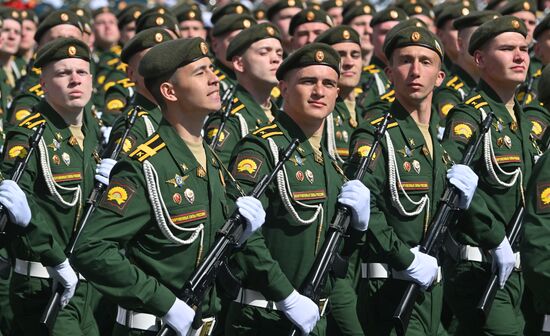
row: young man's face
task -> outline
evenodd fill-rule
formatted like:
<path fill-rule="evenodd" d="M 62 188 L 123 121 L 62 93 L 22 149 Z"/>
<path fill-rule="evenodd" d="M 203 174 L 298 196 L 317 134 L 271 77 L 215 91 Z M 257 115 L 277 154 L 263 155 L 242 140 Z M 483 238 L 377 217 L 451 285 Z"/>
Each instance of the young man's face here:
<path fill-rule="evenodd" d="M 497 36 L 487 43 L 482 49 L 475 52 L 474 57 L 476 63 L 480 69 L 482 78 L 489 81 L 503 85 L 508 85 L 512 86 L 517 85 L 525 81 L 530 61 L 528 53 L 528 45 L 526 40 L 520 33 L 512 32 L 506 32 Z"/>
<path fill-rule="evenodd" d="M 290 42 L 290 38 L 288 30 L 292 17 L 302 10 L 296 7 L 288 7 L 290 8 L 285 8 L 281 10 L 273 16 L 272 20 L 273 24 L 277 26 L 281 34 L 282 40 L 288 43 Z"/>
<path fill-rule="evenodd" d="M 535 14 L 529 11 L 519 11 L 521 12 L 516 12 L 512 14 L 514 16 L 522 20 L 525 24 L 527 28 L 528 33 L 526 38 L 528 46 L 532 43 L 533 39 L 533 33 L 537 23 Z"/>
<path fill-rule="evenodd" d="M 92 76 L 90 72 L 90 65 L 88 61 L 76 58 L 66 58 L 49 64 L 44 67 L 40 79 L 40 83 L 45 93 L 46 100 L 56 109 L 79 111 L 88 103 L 91 97 L 93 87 L 92 84 Z"/>
<path fill-rule="evenodd" d="M 192 111 L 203 112 L 205 116 L 209 113 L 221 109 L 221 104 L 219 90 L 219 81 L 217 77 L 214 73 L 213 65 L 208 57 L 204 57 L 196 61 L 178 69 L 170 79 L 173 88 L 173 92 L 177 99 L 178 104 L 183 110 Z"/>
<path fill-rule="evenodd" d="M 111 13 L 103 13 L 98 15 L 94 19 L 94 33 L 96 37 L 96 41 L 100 43 L 104 43 L 113 44 L 118 42 L 120 38 L 120 32 L 117 25 L 117 20 L 115 15 Z"/>
<path fill-rule="evenodd" d="M 342 11 L 343 13 L 343 8 L 341 7 L 334 7 L 327 10 L 327 14 L 330 16 L 334 26 L 340 26 L 343 20 Z"/>
<path fill-rule="evenodd" d="M 136 21 L 131 21 L 122 27 L 120 31 L 120 41 L 123 45 L 136 35 Z"/>
<path fill-rule="evenodd" d="M 259 83 L 267 83 L 276 86 L 278 82 L 276 76 L 276 72 L 282 62 L 283 50 L 280 41 L 274 38 L 267 38 L 253 43 L 242 56 L 234 57 L 233 66 L 236 72 L 241 73 L 249 79 Z"/>
<path fill-rule="evenodd" d="M 11 19 L 7 19 L 3 21 L 2 31 L 2 38 L 3 42 L 2 47 L 2 52 L 13 55 L 18 51 L 21 40 L 21 24 L 17 21 Z"/>
<path fill-rule="evenodd" d="M 337 85 L 342 88 L 355 88 L 359 83 L 361 77 L 362 65 L 361 48 L 358 44 L 350 42 L 344 42 L 331 45 L 339 54 L 341 58 L 340 69 L 340 77 Z"/>
<path fill-rule="evenodd" d="M 290 116 L 300 125 L 304 125 L 322 122 L 333 111 L 338 93 L 338 73 L 333 69 L 324 65 L 314 65 L 294 70 L 286 74 L 285 79 L 280 82 L 279 86 L 285 102 L 284 107 L 285 112 Z"/>
<path fill-rule="evenodd" d="M 399 21 L 388 21 L 379 24 L 373 27 L 372 41 L 374 48 L 374 55 L 386 63 L 387 61 L 383 51 L 383 46 L 385 38 L 387 34 L 393 27 L 399 23 Z"/>
<path fill-rule="evenodd" d="M 427 98 L 430 98 L 435 87 L 441 84 L 445 76 L 443 71 L 441 71 L 441 59 L 435 51 L 421 46 L 406 46 L 406 47 L 394 49 L 391 60 L 387 68 L 387 74 L 394 87 L 397 97 L 405 102 L 416 105 Z"/>
<path fill-rule="evenodd" d="M 55 39 L 63 37 L 66 38 L 74 38 L 82 40 L 83 34 L 81 30 L 77 27 L 73 25 L 69 24 L 61 24 L 53 27 L 48 30 L 40 39 L 40 46 L 41 46 Z"/>
<path fill-rule="evenodd" d="M 441 28 L 437 28 L 437 34 L 443 44 L 446 54 L 450 56 L 452 60 L 455 59 L 459 53 L 458 48 L 459 48 L 458 43 L 458 32 L 453 26 L 454 20 L 447 20 Z M 467 48 L 466 51 L 467 54 Z"/>
<path fill-rule="evenodd" d="M 538 39 L 534 47 L 535 54 L 537 57 L 542 63 L 544 65 L 550 64 L 550 30 L 546 30 L 540 34 Z"/>
<path fill-rule="evenodd" d="M 129 79 L 136 84 L 137 87 L 141 88 L 145 88 L 144 78 L 139 72 L 139 65 L 141 60 L 145 55 L 151 48 L 146 49 L 141 51 L 133 55 L 128 61 L 128 65 L 126 71 Z"/>
<path fill-rule="evenodd" d="M 20 46 L 19 45 L 20 50 L 26 51 L 29 50 L 33 49 L 35 45 L 34 36 L 37 29 L 37 26 L 33 21 L 29 20 L 24 20 L 22 23 L 21 37 Z"/>
<path fill-rule="evenodd" d="M 200 37 L 206 40 L 206 30 L 202 22 L 195 20 L 187 20 L 179 23 L 180 33 L 181 38 L 189 38 Z"/>
<path fill-rule="evenodd" d="M 354 28 L 358 33 L 361 39 L 361 47 L 364 52 L 369 52 L 373 50 L 373 45 L 371 40 L 372 36 L 373 30 L 370 24 L 372 17 L 371 15 L 363 15 L 356 17 L 350 22 L 350 26 Z"/>
<path fill-rule="evenodd" d="M 313 43 L 317 36 L 329 28 L 329 26 L 323 23 L 317 22 L 310 22 L 299 25 L 295 30 L 293 35 L 291 39 L 291 44 L 294 51 L 308 44 Z"/>
<path fill-rule="evenodd" d="M 242 30 L 236 30 L 229 33 L 225 34 L 221 36 L 213 37 L 211 39 L 211 47 L 217 59 L 222 63 L 228 67 L 232 69 L 232 64 L 226 60 L 227 49 L 230 43 Z"/>

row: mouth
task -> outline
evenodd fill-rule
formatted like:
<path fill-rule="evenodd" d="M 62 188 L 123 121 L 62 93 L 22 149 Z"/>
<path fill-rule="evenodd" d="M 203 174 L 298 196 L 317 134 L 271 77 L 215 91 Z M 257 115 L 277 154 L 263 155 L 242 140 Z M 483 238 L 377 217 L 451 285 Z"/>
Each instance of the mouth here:
<path fill-rule="evenodd" d="M 310 105 L 317 108 L 321 108 L 326 106 L 326 104 L 324 102 L 316 100 L 309 100 L 308 103 Z"/>
<path fill-rule="evenodd" d="M 207 94 L 207 96 L 214 98 L 218 98 L 218 99 L 220 98 L 219 94 L 219 90 L 214 90 Z"/>
<path fill-rule="evenodd" d="M 423 86 L 423 85 L 419 83 L 416 83 L 412 82 L 414 83 L 409 83 L 408 86 L 409 87 L 415 90 L 420 90 Z"/>
<path fill-rule="evenodd" d="M 83 94 L 83 92 L 79 90 L 69 91 L 69 96 L 76 98 L 78 98 L 82 96 Z"/>
<path fill-rule="evenodd" d="M 355 76 L 356 73 L 352 71 L 345 71 L 341 73 L 342 76 L 347 77 L 351 77 Z"/>
<path fill-rule="evenodd" d="M 523 66 L 515 66 L 511 68 L 514 72 L 524 72 L 526 68 Z"/>

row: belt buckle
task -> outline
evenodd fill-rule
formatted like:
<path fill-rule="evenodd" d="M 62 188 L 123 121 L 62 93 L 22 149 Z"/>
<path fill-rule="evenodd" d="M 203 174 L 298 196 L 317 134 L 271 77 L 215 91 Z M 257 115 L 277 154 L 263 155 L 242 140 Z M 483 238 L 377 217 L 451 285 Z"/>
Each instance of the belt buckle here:
<path fill-rule="evenodd" d="M 320 299 L 318 304 L 319 308 L 320 316 L 324 316 L 326 309 L 328 305 L 328 298 L 323 298 L 325 299 Z"/>

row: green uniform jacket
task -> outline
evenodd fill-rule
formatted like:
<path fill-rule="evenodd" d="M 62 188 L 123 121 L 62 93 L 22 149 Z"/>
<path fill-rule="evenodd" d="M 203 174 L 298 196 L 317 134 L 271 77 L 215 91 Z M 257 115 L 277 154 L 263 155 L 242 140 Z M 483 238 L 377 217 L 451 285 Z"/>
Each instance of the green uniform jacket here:
<path fill-rule="evenodd" d="M 490 130 L 491 134 L 491 141 L 496 161 L 505 172 L 512 172 L 517 168 L 521 169 L 523 177 L 518 179 L 512 187 L 501 186 L 491 177 L 486 167 L 486 160 L 483 154 L 483 145 L 477 154 L 471 166 L 479 177 L 478 187 L 468 210 L 462 212 L 453 235 L 458 243 L 479 246 L 484 249 L 492 249 L 499 245 L 505 236 L 505 227 L 509 222 L 521 199 L 521 191 L 530 176 L 533 163 L 533 159 L 536 154 L 536 144 L 530 135 L 531 124 L 524 114 L 516 100 L 514 110 L 518 122 L 513 122 L 512 117 L 496 93 L 482 79 L 479 84 L 479 91 L 475 91 L 466 99 L 465 103 L 457 106 L 451 110 L 447 118 L 446 129 L 443 140 L 443 145 L 455 162 L 461 162 L 467 143 L 478 134 L 482 119 L 481 108 L 487 112 L 493 111 L 496 117 Z M 509 181 L 510 177 L 504 175 L 495 168 L 497 176 L 504 181 Z"/>
<path fill-rule="evenodd" d="M 220 96 L 223 96 L 226 90 L 237 85 L 237 81 L 236 77 L 234 73 L 231 69 L 227 67 L 221 62 L 216 58 L 215 58 L 213 62 L 215 69 L 214 73 L 218 78 L 220 82 Z"/>
<path fill-rule="evenodd" d="M 175 294 L 181 289 L 199 261 L 203 258 L 214 240 L 216 231 L 223 225 L 227 212 L 224 183 L 219 164 L 205 144 L 207 168 L 201 167 L 187 146 L 167 121 L 163 119 L 156 133 L 142 144 L 128 157 L 122 159 L 112 170 L 110 184 L 88 226 L 84 229 L 76 247 L 73 262 L 77 269 L 101 292 L 111 297 L 120 305 L 128 309 L 150 313 L 159 316 L 165 315 L 175 300 Z M 210 315 L 215 314 L 219 308 L 212 290 L 203 304 L 203 312 Z M 156 183 L 149 184 L 153 189 L 149 189 L 144 167 L 152 165 L 156 171 Z M 169 239 L 163 232 L 159 220 L 167 225 L 166 230 L 179 240 L 188 240 L 186 246 Z M 153 207 L 151 190 L 156 190 L 163 202 L 156 213 Z M 123 246 L 125 250 L 124 256 L 119 251 Z"/>
<path fill-rule="evenodd" d="M 99 158 L 97 153 L 99 130 L 89 111 L 85 110 L 82 131 L 85 136 L 83 152 L 79 147 L 68 126 L 46 101 L 42 100 L 36 107 L 37 112 L 27 118 L 18 126 L 10 128 L 7 135 L 2 170 L 9 177 L 17 157 L 25 154 L 28 147 L 28 139 L 41 119 L 45 120 L 47 125 L 42 139 L 47 151 L 37 150 L 30 160 L 20 181 L 19 185 L 26 194 L 32 212 L 31 227 L 34 228 L 12 242 L 15 257 L 25 260 L 42 262 L 46 266 L 58 265 L 66 258 L 64 250 L 76 225 L 81 210 L 95 183 L 94 178 L 96 163 Z M 57 186 L 52 186 L 65 202 L 70 202 L 78 195 L 76 189 L 80 189 L 80 198 L 72 205 L 63 204 L 59 198 L 54 196 L 46 184 L 46 176 L 38 153 L 43 153 L 46 167 L 50 169 L 52 174 L 47 174 Z"/>
<path fill-rule="evenodd" d="M 378 100 L 380 96 L 387 92 L 391 85 L 391 84 L 384 71 L 385 65 L 380 59 L 373 55 L 370 65 L 363 67 L 360 83 L 360 86 L 363 91 L 363 96 L 358 103 L 363 109 L 367 107 Z"/>
<path fill-rule="evenodd" d="M 534 167 L 532 176 L 527 187 L 525 216 L 523 222 L 524 230 L 521 245 L 521 264 L 524 277 L 527 285 L 534 294 L 535 307 L 538 313 L 545 314 L 550 314 L 550 277 L 550 227 L 550 154 L 547 153 L 540 159 Z"/>
<path fill-rule="evenodd" d="M 392 88 L 378 98 L 379 99 L 364 107 L 360 113 L 363 119 L 370 120 L 375 117 L 383 115 L 385 111 L 389 110 L 391 106 L 395 99 L 395 90 Z"/>
<path fill-rule="evenodd" d="M 387 140 L 383 138 L 370 166 L 371 171 L 366 174 L 363 182 L 371 190 L 371 214 L 365 248 L 362 254 L 363 262 L 386 263 L 395 270 L 403 270 L 411 264 L 414 258 L 409 248 L 419 245 L 423 237 L 431 216 L 434 212 L 446 184 L 446 172 L 449 165 L 448 156 L 436 139 L 437 118 L 433 112 L 430 127 L 433 143 L 433 159 L 431 158 L 423 136 L 415 122 L 396 99 L 391 106 L 390 110 L 392 117 L 389 122 L 387 132 L 393 144 L 396 163 L 395 168 L 401 179 L 401 189 L 398 182 L 392 182 L 396 186 L 397 198 L 409 213 L 418 208 L 406 198 L 404 191 L 414 202 L 419 202 L 426 194 L 429 198 L 423 210 L 417 215 L 410 216 L 402 214 L 392 199 L 390 174 L 388 165 L 390 151 Z M 361 155 L 367 155 L 372 145 L 376 128 L 383 118 L 382 116 L 362 125 L 352 136 L 350 150 L 353 154 L 346 172 L 346 176 L 354 176 Z"/>
<path fill-rule="evenodd" d="M 223 134 L 220 135 L 215 151 L 226 166 L 229 162 L 232 152 L 239 140 L 249 133 L 263 126 L 267 125 L 270 121 L 262 108 L 242 86 L 238 85 L 233 98 L 233 104 L 232 109 L 223 129 Z M 210 143 L 217 133 L 222 117 L 220 113 L 211 114 L 204 127 L 207 142 Z M 272 102 L 271 110 L 273 115 L 277 113 L 277 108 L 276 104 Z M 242 121 L 246 125 L 246 129 L 240 126 Z"/>
<path fill-rule="evenodd" d="M 470 93 L 472 89 L 478 85 L 473 78 L 464 70 L 458 66 L 454 65 L 451 76 L 447 77 L 440 87 L 435 92 L 433 102 L 434 107 L 438 111 L 440 119 L 440 126 L 445 127 L 445 119 L 449 111 L 455 106 L 461 104 Z"/>
<path fill-rule="evenodd" d="M 105 101 L 101 104 L 104 108 L 102 116 L 103 122 L 107 125 L 112 125 L 131 98 L 135 92 L 135 83 L 128 78 L 126 74 L 126 64 L 120 61 L 106 76 L 106 78 L 102 86 L 97 88 L 97 90 L 101 91 L 104 96 Z"/>
<path fill-rule="evenodd" d="M 349 142 L 351 135 L 358 125 L 358 119 L 356 115 L 354 119 L 351 118 L 351 114 L 346 105 L 344 100 L 338 97 L 336 103 L 335 108 L 331 115 L 327 118 L 327 122 L 325 125 L 326 134 L 328 134 L 329 128 L 329 121 L 332 120 L 332 126 L 334 141 L 333 147 L 335 146 L 334 150 L 337 155 L 338 161 L 342 163 L 349 157 Z M 331 144 L 328 144 L 329 152 L 331 149 Z M 327 136 L 324 137 L 329 142 L 331 142 Z"/>
<path fill-rule="evenodd" d="M 272 171 L 274 164 L 274 158 L 269 144 L 270 138 L 278 148 L 287 148 L 293 138 L 298 138 L 300 142 L 299 148 L 284 165 L 289 188 L 284 197 L 289 199 L 297 214 L 305 221 L 311 220 L 316 212 L 315 206 L 322 207 L 323 215 L 318 217 L 309 224 L 301 223 L 292 216 L 283 202 L 276 183 L 271 183 L 264 194 L 260 199 L 266 211 L 266 220 L 261 229 L 250 237 L 242 251 L 235 254 L 235 259 L 239 265 L 243 287 L 261 292 L 269 301 L 279 301 L 287 297 L 293 290 L 299 288 L 310 269 L 320 246 L 323 242 L 328 225 L 334 216 L 337 197 L 344 178 L 336 163 L 330 160 L 324 145 L 322 157 L 315 155 L 309 142 L 297 124 L 286 113 L 280 113 L 272 124 L 259 129 L 241 140 L 234 151 L 230 166 L 231 171 L 246 193 L 250 191 L 262 177 Z M 234 189 L 230 192 L 235 198 L 239 195 Z"/>

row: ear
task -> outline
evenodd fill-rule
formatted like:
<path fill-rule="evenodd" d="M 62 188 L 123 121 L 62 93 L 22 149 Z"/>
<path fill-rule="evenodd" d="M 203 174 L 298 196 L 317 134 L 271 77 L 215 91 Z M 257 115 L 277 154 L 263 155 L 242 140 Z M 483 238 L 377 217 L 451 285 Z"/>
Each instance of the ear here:
<path fill-rule="evenodd" d="M 243 57 L 241 56 L 234 56 L 232 60 L 233 68 L 233 70 L 240 73 L 244 73 L 245 69 L 244 70 Z"/>
<path fill-rule="evenodd" d="M 540 42 L 537 42 L 534 44 L 534 48 L 533 48 L 535 56 L 540 59 L 542 55 L 541 54 Z"/>
<path fill-rule="evenodd" d="M 45 93 L 47 93 L 47 87 L 43 78 L 43 76 L 40 76 L 39 79 L 39 83 L 41 86 L 42 91 Z M 44 71 L 44 70 L 45 69 L 41 70 Z"/>
<path fill-rule="evenodd" d="M 280 80 L 278 84 L 279 89 L 281 93 L 281 95 L 285 100 L 288 92 L 288 83 L 284 80 Z"/>
<path fill-rule="evenodd" d="M 389 65 L 384 68 L 384 71 L 386 75 L 392 84 L 394 82 L 393 79 L 392 67 L 393 66 Z"/>
<path fill-rule="evenodd" d="M 175 93 L 173 86 L 170 82 L 164 82 L 160 84 L 160 92 L 164 99 L 170 102 L 176 102 L 178 99 Z"/>
<path fill-rule="evenodd" d="M 484 53 L 480 50 L 476 50 L 473 55 L 474 61 L 478 68 L 483 69 L 485 66 L 485 57 Z"/>
<path fill-rule="evenodd" d="M 445 78 L 445 72 L 440 70 L 437 75 L 437 80 L 436 78 L 435 86 L 438 87 L 442 84 Z"/>

